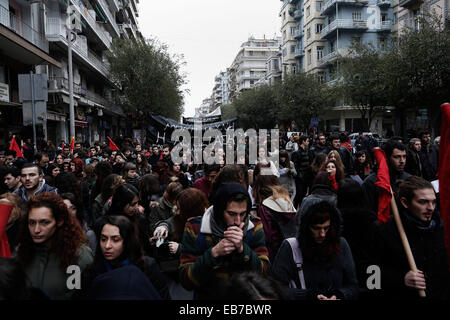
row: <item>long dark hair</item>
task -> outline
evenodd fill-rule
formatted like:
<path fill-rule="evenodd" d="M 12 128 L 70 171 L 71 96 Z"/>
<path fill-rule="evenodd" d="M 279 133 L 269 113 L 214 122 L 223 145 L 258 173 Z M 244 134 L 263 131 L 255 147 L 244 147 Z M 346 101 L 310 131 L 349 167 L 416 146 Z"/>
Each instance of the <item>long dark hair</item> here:
<path fill-rule="evenodd" d="M 110 209 L 106 213 L 106 215 L 124 215 L 124 209 L 127 205 L 131 203 L 135 197 L 139 197 L 139 192 L 135 187 L 130 184 L 125 183 L 120 185 L 115 189 L 113 194 L 112 201 Z M 133 220 L 135 218 L 130 218 Z"/>
<path fill-rule="evenodd" d="M 313 205 L 302 215 L 298 235 L 298 239 L 305 261 L 312 261 L 318 263 L 323 263 L 327 261 L 339 252 L 339 242 L 341 230 L 341 220 L 339 211 L 327 201 L 324 200 Z M 317 244 L 314 239 L 311 232 L 310 227 L 315 224 L 322 224 L 329 220 L 330 220 L 330 226 L 325 241 L 321 244 Z"/>
<path fill-rule="evenodd" d="M 93 263 L 94 267 L 97 271 L 104 270 L 104 257 L 100 245 L 101 233 L 105 225 L 109 224 L 117 227 L 123 240 L 123 252 L 113 263 L 113 264 L 122 262 L 123 260 L 127 259 L 132 263 L 140 268 L 143 272 L 147 273 L 145 269 L 144 253 L 138 238 L 133 224 L 126 216 L 116 215 L 106 216 L 108 215 L 102 217 L 97 229 L 95 230 L 97 239 L 97 247 Z"/>
<path fill-rule="evenodd" d="M 83 210 L 83 208 L 80 202 L 80 199 L 76 197 L 73 193 L 64 193 L 60 195 L 63 200 L 69 200 L 75 207 L 77 211 L 76 216 L 77 219 L 82 227 L 85 220 Z"/>
<path fill-rule="evenodd" d="M 280 165 L 281 165 L 286 168 L 289 168 L 290 170 L 290 158 L 288 152 L 285 150 L 280 150 L 279 155 L 280 161 Z M 283 162 L 282 163 L 281 159 L 283 156 L 286 160 Z"/>
<path fill-rule="evenodd" d="M 157 196 L 160 197 L 161 195 L 160 184 L 158 179 L 155 175 L 151 174 L 145 174 L 139 182 L 138 184 L 140 200 L 144 207 L 147 207 L 153 196 Z"/>

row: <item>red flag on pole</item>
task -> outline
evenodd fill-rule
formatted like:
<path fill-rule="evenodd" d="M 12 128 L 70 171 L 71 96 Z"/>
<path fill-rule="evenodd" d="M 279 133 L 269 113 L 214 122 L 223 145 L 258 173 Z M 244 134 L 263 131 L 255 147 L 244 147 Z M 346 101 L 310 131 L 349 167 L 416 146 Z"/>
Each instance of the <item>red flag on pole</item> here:
<path fill-rule="evenodd" d="M 119 150 L 119 149 L 116 145 L 111 139 L 110 137 L 107 137 L 109 141 L 109 148 L 112 150 Z"/>
<path fill-rule="evenodd" d="M 70 152 L 73 153 L 74 147 L 74 139 L 75 141 L 74 137 L 71 137 L 71 141 Z"/>
<path fill-rule="evenodd" d="M 13 136 L 9 149 L 10 150 L 14 150 L 16 152 L 16 156 L 21 158 L 25 158 L 24 157 L 15 139 L 15 136 Z"/>
<path fill-rule="evenodd" d="M 61 150 L 63 150 L 65 146 L 65 143 L 63 141 L 62 144 Z"/>
<path fill-rule="evenodd" d="M 386 156 L 383 150 L 379 148 L 374 148 L 373 152 L 376 162 L 378 166 L 377 177 L 375 183 L 376 186 L 379 187 L 378 194 L 378 205 L 377 218 L 378 222 L 383 223 L 387 222 L 390 217 L 390 203 L 392 198 L 390 182 L 389 169 L 386 160 Z"/>
<path fill-rule="evenodd" d="M 450 159 L 450 103 L 445 103 L 441 105 L 441 112 L 442 116 L 439 155 L 439 169 L 438 173 L 439 183 L 440 212 L 441 218 L 444 224 L 444 234 L 448 260 L 450 265 Z"/>

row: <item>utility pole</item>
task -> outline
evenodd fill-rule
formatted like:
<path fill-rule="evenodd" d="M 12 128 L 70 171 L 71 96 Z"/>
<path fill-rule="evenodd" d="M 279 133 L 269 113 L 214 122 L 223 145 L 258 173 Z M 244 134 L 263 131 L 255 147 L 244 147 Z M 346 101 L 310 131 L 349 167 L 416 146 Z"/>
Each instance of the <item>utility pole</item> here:
<path fill-rule="evenodd" d="M 67 11 L 68 18 L 67 23 L 68 50 L 68 59 L 69 93 L 70 103 L 69 107 L 70 125 L 70 142 L 75 139 L 75 113 L 74 108 L 73 85 L 73 75 L 72 52 L 73 44 L 76 40 L 77 33 L 81 31 L 81 18 L 79 13 L 75 6 L 68 6 Z"/>

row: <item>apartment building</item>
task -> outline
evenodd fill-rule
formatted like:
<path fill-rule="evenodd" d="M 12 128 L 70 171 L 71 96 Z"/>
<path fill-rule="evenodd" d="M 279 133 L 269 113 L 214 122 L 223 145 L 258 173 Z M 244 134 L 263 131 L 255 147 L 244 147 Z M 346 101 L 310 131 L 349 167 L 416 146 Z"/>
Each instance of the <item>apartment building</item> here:
<path fill-rule="evenodd" d="M 432 14 L 442 18 L 443 23 L 446 18 L 450 17 L 450 0 L 394 0 L 395 29 L 401 32 L 405 28 L 409 27 L 415 29 L 420 29 L 420 22 L 416 19 L 421 15 Z"/>
<path fill-rule="evenodd" d="M 321 32 L 324 25 L 324 18 L 321 14 L 321 10 L 323 2 L 315 0 L 304 0 L 304 38 L 305 55 L 304 68 L 305 72 L 317 74 L 319 77 L 324 78 L 324 67 L 321 62 L 324 56 L 326 40 L 321 37 Z"/>
<path fill-rule="evenodd" d="M 112 98 L 113 92 L 117 87 L 109 77 L 107 53 L 110 49 L 114 38 L 136 39 L 140 36 L 137 19 L 138 13 L 136 0 L 110 0 L 82 1 L 71 0 L 48 2 L 46 10 L 47 21 L 46 36 L 50 44 L 50 54 L 61 63 L 61 68 L 48 68 L 49 90 L 49 97 L 48 106 L 55 115 L 47 124 L 49 137 L 59 137 L 68 141 L 68 118 L 63 116 L 69 113 L 68 45 L 67 10 L 70 5 L 81 19 L 81 27 L 76 36 L 72 51 L 76 140 L 92 142 L 102 140 L 109 136 L 124 135 L 128 133 L 124 114 L 121 108 L 115 105 Z"/>
<path fill-rule="evenodd" d="M 281 40 L 280 36 L 275 39 L 255 39 L 254 37 L 250 37 L 247 41 L 243 43 L 230 68 L 230 101 L 240 93 L 253 87 L 258 81 L 266 76 L 266 63 L 268 58 L 274 53 L 280 52 Z"/>
<path fill-rule="evenodd" d="M 296 8 L 293 0 L 282 0 L 282 6 L 279 15 L 281 19 L 281 33 L 282 41 L 281 45 L 282 61 L 282 77 L 290 73 L 295 73 L 297 69 L 296 50 L 296 46 L 297 42 L 296 38 L 297 32 L 297 23 L 294 17 L 294 13 Z"/>
<path fill-rule="evenodd" d="M 61 68 L 61 63 L 52 57 L 49 53 L 49 45 L 44 32 L 45 22 L 44 7 L 41 3 L 25 1 L 0 0 L 0 129 L 0 147 L 4 149 L 7 145 L 9 134 L 17 135 L 21 138 L 33 136 L 32 127 L 29 123 L 31 120 L 31 102 L 19 98 L 24 95 L 19 89 L 19 74 L 44 73 L 47 67 Z M 35 104 L 40 112 L 36 118 L 37 124 L 37 136 L 45 136 L 45 114 L 46 104 L 45 99 L 39 99 Z M 30 83 L 33 81 L 30 75 Z M 40 92 L 45 94 L 45 90 Z"/>
<path fill-rule="evenodd" d="M 216 76 L 212 93 L 211 98 L 212 107 L 215 108 L 222 105 L 229 104 L 230 86 L 230 76 L 227 68 L 227 71 L 222 71 Z"/>

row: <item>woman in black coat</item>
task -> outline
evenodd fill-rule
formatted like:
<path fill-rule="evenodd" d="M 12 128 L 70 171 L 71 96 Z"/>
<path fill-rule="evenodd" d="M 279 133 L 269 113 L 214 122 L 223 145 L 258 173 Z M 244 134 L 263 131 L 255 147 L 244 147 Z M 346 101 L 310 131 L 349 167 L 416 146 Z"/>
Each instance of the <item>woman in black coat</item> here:
<path fill-rule="evenodd" d="M 302 285 L 291 247 L 288 241 L 284 240 L 275 258 L 271 272 L 272 276 L 281 283 L 287 295 L 294 299 L 303 300 L 350 300 L 357 299 L 359 291 L 354 262 L 350 248 L 345 239 L 340 237 L 341 225 L 340 212 L 327 201 L 322 201 L 313 205 L 301 215 L 300 228 L 296 237 L 299 244 L 293 249 L 300 250 L 303 257 L 302 267 L 305 286 Z"/>
<path fill-rule="evenodd" d="M 144 255 L 142 248 L 136 236 L 135 230 L 133 225 L 128 218 L 124 216 L 117 215 L 115 216 L 107 216 L 101 217 L 96 231 L 97 235 L 97 248 L 93 264 L 84 272 L 82 288 L 82 292 L 78 295 L 85 299 L 98 299 L 97 293 L 105 291 L 97 286 L 102 282 L 102 286 L 113 287 L 118 291 L 109 294 L 110 297 L 124 295 L 124 291 L 128 291 L 128 296 L 132 296 L 135 300 L 139 292 L 144 292 L 143 296 L 147 298 L 152 297 L 155 299 L 161 298 L 165 300 L 170 300 L 167 278 L 161 272 L 158 265 L 154 259 Z M 105 282 L 105 274 L 122 268 L 128 269 L 131 266 L 137 267 L 147 278 L 150 283 L 140 283 L 139 288 L 130 286 L 125 284 L 120 288 L 117 287 L 117 283 L 127 283 L 115 278 L 124 276 L 116 271 L 111 275 L 118 274 Z M 102 277 L 101 282 L 98 277 Z M 155 288 L 157 292 L 155 295 Z"/>

